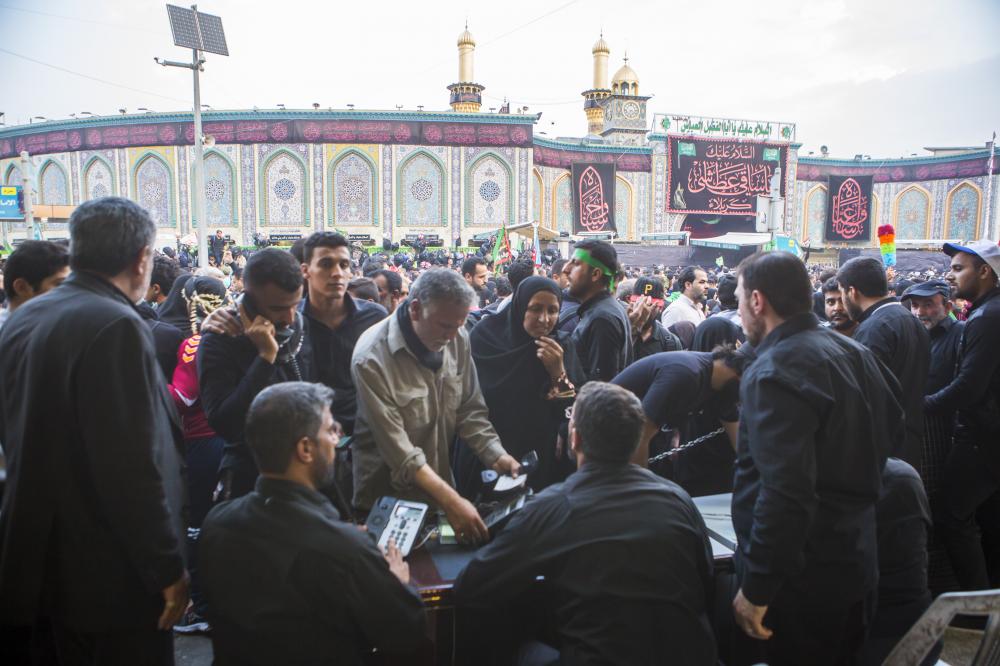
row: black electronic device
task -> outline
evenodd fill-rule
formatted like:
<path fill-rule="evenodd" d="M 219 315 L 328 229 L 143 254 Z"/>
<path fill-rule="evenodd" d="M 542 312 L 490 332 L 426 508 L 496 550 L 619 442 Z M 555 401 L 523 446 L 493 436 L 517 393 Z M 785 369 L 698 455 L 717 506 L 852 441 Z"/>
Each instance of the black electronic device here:
<path fill-rule="evenodd" d="M 497 506 L 485 516 L 483 516 L 483 521 L 489 531 L 491 538 L 505 526 L 510 519 L 515 513 L 523 508 L 532 495 L 530 488 L 525 492 L 521 493 L 514 498 Z"/>
<path fill-rule="evenodd" d="M 303 325 L 301 313 L 296 310 L 293 325 L 281 327 L 276 326 L 274 336 L 279 348 L 278 362 L 283 362 L 295 356 L 298 352 L 303 340 Z M 250 293 L 244 292 L 237 298 L 236 306 L 237 315 L 242 310 L 251 322 L 260 314 L 255 301 Z"/>

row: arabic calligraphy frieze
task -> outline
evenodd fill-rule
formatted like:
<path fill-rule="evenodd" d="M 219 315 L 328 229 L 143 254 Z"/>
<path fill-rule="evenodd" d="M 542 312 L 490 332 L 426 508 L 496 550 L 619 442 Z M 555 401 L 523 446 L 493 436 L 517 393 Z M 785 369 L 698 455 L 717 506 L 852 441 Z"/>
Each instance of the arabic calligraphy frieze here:
<path fill-rule="evenodd" d="M 277 143 L 364 143 L 430 145 L 504 146 L 529 147 L 532 143 L 532 126 L 526 125 L 380 120 L 295 120 L 208 121 L 204 122 L 204 132 L 220 144 Z M 81 149 L 89 150 L 146 146 L 193 145 L 193 123 L 178 122 L 104 126 L 44 132 L 0 140 L 0 158 L 12 157 L 25 150 L 34 155 L 65 152 Z"/>

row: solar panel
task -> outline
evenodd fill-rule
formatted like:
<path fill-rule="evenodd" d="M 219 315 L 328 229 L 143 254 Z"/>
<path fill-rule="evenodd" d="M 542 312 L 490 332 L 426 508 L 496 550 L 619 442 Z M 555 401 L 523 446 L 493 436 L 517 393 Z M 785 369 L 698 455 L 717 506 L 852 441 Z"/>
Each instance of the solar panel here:
<path fill-rule="evenodd" d="M 225 36 L 220 17 L 208 14 L 198 13 L 191 9 L 168 4 L 167 9 L 174 43 L 178 46 L 205 51 L 225 56 L 229 55 Z"/>
<path fill-rule="evenodd" d="M 167 9 L 173 38 L 175 45 L 193 49 L 203 49 L 198 29 L 198 24 L 195 17 L 195 12 L 191 9 L 167 4 Z"/>
<path fill-rule="evenodd" d="M 229 54 L 221 18 L 213 15 L 197 12 L 197 19 L 200 29 L 203 46 L 204 51 L 221 55 L 228 56 Z"/>

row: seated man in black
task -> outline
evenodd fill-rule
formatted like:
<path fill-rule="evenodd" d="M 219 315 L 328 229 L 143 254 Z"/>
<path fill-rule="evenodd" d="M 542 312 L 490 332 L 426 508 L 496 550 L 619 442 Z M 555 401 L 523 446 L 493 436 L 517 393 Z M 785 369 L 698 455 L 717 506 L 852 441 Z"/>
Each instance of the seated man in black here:
<path fill-rule="evenodd" d="M 555 648 L 534 643 L 522 649 L 522 664 L 530 650 L 535 663 L 555 663 L 576 664 L 716 664 L 716 647 L 708 615 L 713 587 L 711 551 L 703 520 L 688 495 L 679 486 L 628 462 L 638 445 L 643 426 L 643 409 L 637 397 L 619 386 L 591 381 L 580 390 L 570 423 L 570 440 L 580 468 L 563 483 L 547 488 L 525 506 L 491 544 L 482 549 L 460 574 L 454 588 L 456 603 L 469 612 L 507 613 L 507 617 L 525 614 L 524 598 L 540 574 L 544 576 L 541 605 L 555 618 Z"/>
<path fill-rule="evenodd" d="M 331 664 L 360 664 L 372 648 L 395 652 L 413 650 L 425 634 L 425 613 L 418 595 L 407 586 L 410 570 L 392 541 L 384 556 L 365 533 L 341 519 L 333 505 L 316 490 L 332 479 L 339 428 L 330 411 L 334 391 L 317 383 L 289 382 L 267 388 L 253 401 L 246 421 L 247 438 L 261 473 L 254 492 L 216 507 L 207 517 L 200 534 L 200 552 L 216 665 Z"/>

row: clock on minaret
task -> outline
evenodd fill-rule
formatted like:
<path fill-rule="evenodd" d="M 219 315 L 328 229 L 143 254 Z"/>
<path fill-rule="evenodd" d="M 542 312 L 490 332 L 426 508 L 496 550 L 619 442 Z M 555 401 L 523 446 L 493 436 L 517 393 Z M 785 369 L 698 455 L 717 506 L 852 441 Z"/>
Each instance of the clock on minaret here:
<path fill-rule="evenodd" d="M 633 120 L 638 119 L 640 112 L 640 108 L 638 103 L 634 101 L 626 101 L 622 108 L 623 115 L 626 119 Z"/>

